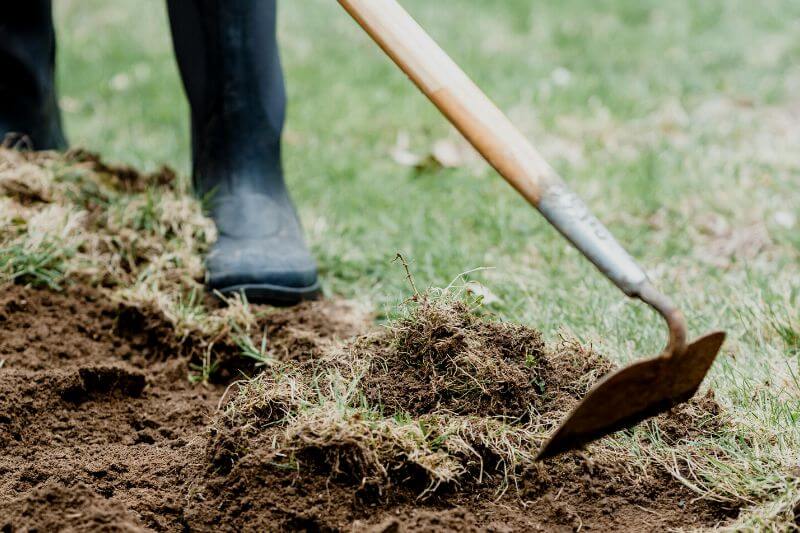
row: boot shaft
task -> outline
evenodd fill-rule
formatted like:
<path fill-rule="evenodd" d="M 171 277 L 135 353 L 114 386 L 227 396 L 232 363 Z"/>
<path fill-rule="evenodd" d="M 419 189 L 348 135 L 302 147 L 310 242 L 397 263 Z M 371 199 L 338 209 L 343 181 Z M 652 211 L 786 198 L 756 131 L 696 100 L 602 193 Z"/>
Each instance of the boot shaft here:
<path fill-rule="evenodd" d="M 276 37 L 276 0 L 168 0 L 168 7 L 176 57 L 191 109 L 193 174 L 196 191 L 203 196 L 214 190 L 223 195 L 242 188 L 272 194 L 274 187 L 283 187 L 280 158 L 280 139 L 285 117 L 286 99 Z"/>
<path fill-rule="evenodd" d="M 56 45 L 50 0 L 28 0 L 24 2 L 9 2 L 0 9 L 0 141 L 7 134 L 16 134 L 28 137 L 35 149 L 65 148 L 66 144 L 61 127 L 61 119 L 57 104 L 55 84 L 55 61 Z"/>

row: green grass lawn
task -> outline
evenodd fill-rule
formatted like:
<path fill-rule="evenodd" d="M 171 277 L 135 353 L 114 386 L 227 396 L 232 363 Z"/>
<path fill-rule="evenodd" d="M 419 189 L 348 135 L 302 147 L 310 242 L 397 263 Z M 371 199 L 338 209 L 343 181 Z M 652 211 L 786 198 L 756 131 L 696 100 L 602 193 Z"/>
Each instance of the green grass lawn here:
<path fill-rule="evenodd" d="M 693 335 L 720 328 L 730 336 L 708 382 L 738 425 L 724 440 L 710 444 L 702 457 L 686 446 L 643 459 L 672 464 L 703 497 L 747 503 L 741 527 L 792 527 L 800 500 L 800 163 L 800 3 L 792 0 L 743 1 L 553 1 L 407 0 L 403 3 L 538 147 L 662 287 L 684 307 Z M 290 102 L 284 164 L 328 293 L 363 300 L 385 314 L 410 291 L 401 266 L 391 261 L 399 251 L 408 259 L 418 286 L 445 286 L 462 272 L 488 267 L 467 276 L 484 284 L 498 299 L 489 306 L 502 318 L 531 324 L 551 336 L 570 334 L 620 362 L 659 352 L 665 333 L 659 319 L 642 305 L 630 302 L 585 261 L 487 166 L 469 156 L 456 168 L 409 168 L 391 157 L 399 138 L 407 137 L 410 150 L 425 157 L 438 139 L 451 139 L 460 147 L 457 134 L 332 0 L 281 1 L 280 34 Z M 59 90 L 69 139 L 108 158 L 150 169 L 167 162 L 185 175 L 189 167 L 187 109 L 173 57 L 163 1 L 64 1 L 57 4 Z"/>

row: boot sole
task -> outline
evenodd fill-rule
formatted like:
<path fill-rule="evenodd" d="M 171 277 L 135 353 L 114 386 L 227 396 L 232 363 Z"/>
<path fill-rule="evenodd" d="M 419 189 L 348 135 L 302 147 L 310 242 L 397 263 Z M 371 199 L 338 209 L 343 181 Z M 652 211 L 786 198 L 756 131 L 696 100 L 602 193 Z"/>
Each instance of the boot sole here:
<path fill-rule="evenodd" d="M 318 282 L 313 285 L 306 287 L 289 287 L 266 284 L 244 284 L 231 286 L 217 289 L 223 295 L 244 294 L 249 303 L 262 304 L 267 304 L 275 306 L 291 306 L 306 301 L 319 299 L 321 295 L 321 288 Z"/>

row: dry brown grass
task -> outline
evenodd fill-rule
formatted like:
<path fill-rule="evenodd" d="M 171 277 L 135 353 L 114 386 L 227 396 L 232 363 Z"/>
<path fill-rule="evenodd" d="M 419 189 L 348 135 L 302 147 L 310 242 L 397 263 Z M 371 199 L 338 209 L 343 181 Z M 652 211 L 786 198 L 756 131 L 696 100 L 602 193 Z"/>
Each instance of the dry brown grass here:
<path fill-rule="evenodd" d="M 174 173 L 166 167 L 152 174 L 142 174 L 129 167 L 117 167 L 106 164 L 93 155 L 79 150 L 62 155 L 49 152 L 34 153 L 0 149 L 0 223 L 5 229 L 0 234 L 4 260 L 0 265 L 0 281 L 57 287 L 64 283 L 82 283 L 99 288 L 119 304 L 157 311 L 171 323 L 180 338 L 193 334 L 213 340 L 226 336 L 234 325 L 247 330 L 255 321 L 248 305 L 239 298 L 229 298 L 225 306 L 205 306 L 203 255 L 216 235 L 213 222 L 203 215 L 199 202 L 177 186 Z"/>

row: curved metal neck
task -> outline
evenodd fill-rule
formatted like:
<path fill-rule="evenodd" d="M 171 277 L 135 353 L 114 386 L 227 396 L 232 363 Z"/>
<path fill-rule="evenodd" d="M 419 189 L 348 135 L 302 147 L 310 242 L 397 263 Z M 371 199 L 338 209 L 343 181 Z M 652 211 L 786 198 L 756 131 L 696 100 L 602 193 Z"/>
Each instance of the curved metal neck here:
<path fill-rule="evenodd" d="M 666 358 L 683 354 L 687 348 L 687 325 L 684 317 L 680 310 L 672 303 L 671 299 L 657 290 L 648 280 L 639 285 L 634 295 L 649 305 L 659 313 L 665 320 L 669 329 L 669 339 L 667 345 L 662 353 L 661 357 Z"/>
<path fill-rule="evenodd" d="M 686 341 L 687 329 L 684 317 L 667 296 L 663 295 L 650 284 L 644 271 L 622 247 L 596 217 L 591 214 L 585 204 L 556 176 L 551 175 L 547 186 L 544 190 L 537 207 L 549 222 L 555 227 L 605 275 L 628 296 L 639 298 L 658 312 L 666 320 L 669 330 L 669 339 L 661 357 L 666 358 L 684 353 L 687 347 Z"/>

